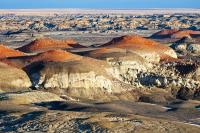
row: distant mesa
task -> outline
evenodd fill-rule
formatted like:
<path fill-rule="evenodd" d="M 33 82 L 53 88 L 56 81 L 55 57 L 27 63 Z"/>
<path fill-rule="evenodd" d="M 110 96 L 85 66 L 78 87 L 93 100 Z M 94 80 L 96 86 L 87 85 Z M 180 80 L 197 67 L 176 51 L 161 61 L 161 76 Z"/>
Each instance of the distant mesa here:
<path fill-rule="evenodd" d="M 26 54 L 17 50 L 12 49 L 7 47 L 2 44 L 0 44 L 0 59 L 4 58 L 13 57 L 23 56 Z"/>
<path fill-rule="evenodd" d="M 54 49 L 60 49 L 77 48 L 83 48 L 85 47 L 79 44 L 75 41 L 72 39 L 63 40 L 59 40 L 48 38 L 40 38 L 42 39 L 37 39 L 32 42 L 29 44 L 22 47 L 18 48 L 18 50 L 29 53 L 36 52 L 42 52 Z"/>
<path fill-rule="evenodd" d="M 184 37 L 195 37 L 199 35 L 200 35 L 200 31 L 186 30 L 180 30 L 172 29 L 170 30 L 163 30 L 156 33 L 151 36 L 151 38 L 158 39 L 163 39 L 167 38 L 176 39 L 180 39 Z"/>
<path fill-rule="evenodd" d="M 124 36 L 116 38 L 115 38 L 111 41 L 101 46 L 104 47 L 114 47 L 123 49 L 127 49 L 130 50 L 139 55 L 150 61 L 150 60 L 155 61 L 159 61 L 159 58 L 163 55 L 167 55 L 174 58 L 177 58 L 177 56 L 173 49 L 172 49 L 169 47 L 161 44 L 157 42 L 150 39 L 147 39 L 137 35 L 126 35 L 128 36 Z"/>

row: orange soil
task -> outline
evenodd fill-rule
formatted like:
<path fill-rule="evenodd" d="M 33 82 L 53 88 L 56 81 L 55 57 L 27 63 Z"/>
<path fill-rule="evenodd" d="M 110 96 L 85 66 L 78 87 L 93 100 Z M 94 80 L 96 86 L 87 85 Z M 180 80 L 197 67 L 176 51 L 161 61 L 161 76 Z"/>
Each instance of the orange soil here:
<path fill-rule="evenodd" d="M 147 39 L 137 35 L 133 35 L 131 36 L 125 36 L 113 39 L 112 41 L 106 44 L 105 44 L 101 46 L 113 47 L 122 48 L 138 51 L 151 52 L 155 52 L 161 54 L 163 53 L 161 52 L 165 52 L 172 49 L 159 43 L 149 39 Z"/>
<path fill-rule="evenodd" d="M 69 52 L 68 52 L 61 50 L 50 50 L 42 53 L 36 54 L 38 55 L 26 56 L 14 58 L 1 59 L 0 62 L 2 62 L 9 65 L 14 67 L 21 68 L 25 67 L 25 66 L 35 62 L 41 62 L 39 61 L 46 62 L 62 62 L 73 61 L 82 59 L 82 56 L 76 55 Z"/>
<path fill-rule="evenodd" d="M 4 46 L 5 45 L 0 44 L 0 58 L 3 59 L 1 58 L 13 57 L 24 56 L 25 54 L 25 53 L 12 49 L 9 48 Z"/>
<path fill-rule="evenodd" d="M 160 62 L 167 62 L 165 63 L 170 62 L 179 62 L 183 60 L 181 59 L 174 58 L 168 55 L 164 54 L 160 56 Z"/>
<path fill-rule="evenodd" d="M 199 34 L 200 36 L 200 31 L 184 30 L 183 31 L 179 31 L 173 34 L 172 37 L 172 38 L 176 38 L 179 39 L 187 36 L 198 35 Z"/>
<path fill-rule="evenodd" d="M 108 46 L 123 47 L 121 48 L 126 47 L 141 47 L 145 46 L 152 47 L 159 46 L 161 45 L 157 42 L 153 41 L 154 40 L 144 38 L 138 35 L 126 35 L 128 36 L 123 36 L 118 38 L 114 38 L 111 42 L 108 43 L 103 45 L 104 46 Z M 163 46 L 162 44 L 161 47 Z"/>
<path fill-rule="evenodd" d="M 79 45 L 77 42 L 72 39 L 63 40 L 59 40 L 48 38 L 40 38 L 42 39 L 37 39 L 29 44 L 19 48 L 17 49 L 24 52 L 39 52 L 46 51 L 54 49 L 58 49 L 73 48 L 84 48 L 84 46 Z"/>
<path fill-rule="evenodd" d="M 27 61 L 30 62 L 46 61 L 62 62 L 75 60 L 79 60 L 81 57 L 81 56 L 73 54 L 72 53 L 61 50 L 51 50 L 49 51 L 35 55 L 28 58 Z"/>
<path fill-rule="evenodd" d="M 180 30 L 173 29 L 169 30 L 163 30 L 158 32 L 151 36 L 154 37 L 168 38 L 172 38 L 179 39 L 187 36 L 198 35 L 199 34 L 200 36 L 200 31 L 186 30 Z"/>

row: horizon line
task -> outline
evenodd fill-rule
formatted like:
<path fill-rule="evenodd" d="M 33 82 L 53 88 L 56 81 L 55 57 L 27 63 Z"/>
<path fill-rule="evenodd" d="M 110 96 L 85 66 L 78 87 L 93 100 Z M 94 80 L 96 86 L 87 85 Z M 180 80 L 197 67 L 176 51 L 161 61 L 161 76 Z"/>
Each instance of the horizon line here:
<path fill-rule="evenodd" d="M 188 9 L 186 10 L 193 9 L 200 9 L 200 8 L 194 8 L 196 7 L 192 8 L 180 8 L 173 7 L 169 8 L 2 8 L 4 9 L 0 8 L 0 10 L 55 10 L 70 9 L 75 9 L 90 10 L 147 10 L 145 9 L 151 10 L 149 9 L 154 10 L 160 10 L 158 9 L 164 10 L 168 10 L 173 9 L 171 10 L 178 9 Z"/>

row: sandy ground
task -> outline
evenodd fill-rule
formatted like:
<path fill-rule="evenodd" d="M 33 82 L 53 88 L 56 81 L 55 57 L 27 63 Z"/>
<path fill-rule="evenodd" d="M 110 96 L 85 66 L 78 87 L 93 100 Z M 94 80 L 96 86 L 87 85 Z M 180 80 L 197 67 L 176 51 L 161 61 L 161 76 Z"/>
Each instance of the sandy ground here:
<path fill-rule="evenodd" d="M 199 105 L 199 101 L 192 101 L 172 103 L 167 106 L 144 103 L 139 103 L 123 101 L 116 101 L 109 103 L 85 103 L 64 101 L 56 102 L 50 102 L 40 103 L 29 105 L 18 105 L 0 104 L 1 119 L 0 120 L 0 132 L 57 132 L 100 132 L 127 132 L 146 133 L 150 132 L 159 133 L 171 132 L 176 133 L 176 132 L 187 133 L 191 132 L 198 133 L 200 129 L 199 122 L 200 124 L 200 115 L 199 111 L 195 109 L 195 106 Z"/>

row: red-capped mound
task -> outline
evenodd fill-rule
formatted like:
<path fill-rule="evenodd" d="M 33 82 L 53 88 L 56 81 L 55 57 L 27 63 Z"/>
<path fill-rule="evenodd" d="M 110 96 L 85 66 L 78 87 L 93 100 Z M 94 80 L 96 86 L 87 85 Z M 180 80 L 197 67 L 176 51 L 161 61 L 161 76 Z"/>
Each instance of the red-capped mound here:
<path fill-rule="evenodd" d="M 172 34 L 173 34 L 179 31 L 180 30 L 174 29 L 164 29 L 166 30 L 162 30 L 152 35 L 151 38 L 170 38 Z"/>
<path fill-rule="evenodd" d="M 70 61 L 79 60 L 83 57 L 82 56 L 76 55 L 69 52 L 67 52 L 63 50 L 50 50 L 42 53 L 40 53 L 36 55 L 27 56 L 11 58 L 4 59 L 0 60 L 0 62 L 2 62 L 11 66 L 19 68 L 22 68 L 32 63 L 37 62 L 41 62 L 39 61 L 46 62 L 65 62 Z"/>
<path fill-rule="evenodd" d="M 182 30 L 173 29 L 169 30 L 163 30 L 156 33 L 151 36 L 151 38 L 160 39 L 168 38 L 179 39 L 184 37 L 193 36 L 191 37 L 198 35 L 200 35 L 200 31 L 186 30 Z"/>
<path fill-rule="evenodd" d="M 157 46 L 159 47 L 166 48 L 165 46 L 161 45 L 157 42 L 150 39 L 147 39 L 142 37 L 138 35 L 126 35 L 128 36 L 124 36 L 116 38 L 115 38 L 110 42 L 108 42 L 108 43 L 101 46 L 113 46 L 121 48 L 132 47 L 139 47 L 137 48 L 141 47 L 141 48 L 145 46 L 150 47 L 156 47 L 154 46 L 158 47 Z"/>
<path fill-rule="evenodd" d="M 40 38 L 42 39 L 37 39 L 32 42 L 29 44 L 19 48 L 17 49 L 24 52 L 42 52 L 55 49 L 59 49 L 74 48 L 83 48 L 85 47 L 79 44 L 75 41 L 72 39 L 63 40 L 59 40 L 48 38 Z"/>
<path fill-rule="evenodd" d="M 171 35 L 171 39 L 172 38 L 180 39 L 184 37 L 191 36 L 192 37 L 194 35 L 200 35 L 200 31 L 184 30 L 183 31 L 179 31 Z"/>
<path fill-rule="evenodd" d="M 81 56 L 73 54 L 72 53 L 61 50 L 51 50 L 46 52 L 45 52 L 32 56 L 30 56 L 30 57 L 26 59 L 26 61 L 31 62 L 45 61 L 60 62 L 70 61 L 77 60 L 81 59 Z"/>
<path fill-rule="evenodd" d="M 167 55 L 173 57 L 173 58 L 177 58 L 177 56 L 175 52 L 169 47 L 161 44 L 152 40 L 144 38 L 140 36 L 136 35 L 131 35 L 133 36 L 124 36 L 117 38 L 113 39 L 112 41 L 108 43 L 103 45 L 105 47 L 115 47 L 125 49 L 131 50 L 142 56 L 142 54 L 145 54 L 145 56 L 150 55 L 155 53 L 159 55 L 159 56 L 163 55 Z"/>
<path fill-rule="evenodd" d="M 12 49 L 8 48 L 9 47 L 5 47 L 5 46 L 0 44 L 0 58 L 3 59 L 1 58 L 14 57 L 23 56 L 26 55 L 22 52 Z"/>

